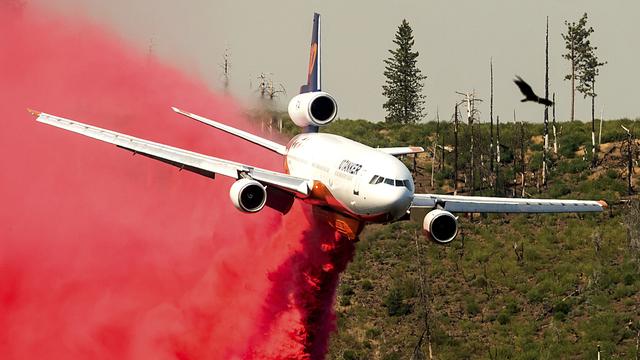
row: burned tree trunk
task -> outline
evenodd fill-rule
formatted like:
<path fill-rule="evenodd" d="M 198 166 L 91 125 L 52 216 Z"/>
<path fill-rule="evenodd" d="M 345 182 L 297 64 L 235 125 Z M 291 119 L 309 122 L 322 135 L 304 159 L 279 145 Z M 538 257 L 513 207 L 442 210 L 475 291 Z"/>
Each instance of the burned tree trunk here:
<path fill-rule="evenodd" d="M 556 118 L 556 111 L 555 113 L 556 106 L 555 91 L 552 96 L 553 96 L 552 115 L 552 124 L 554 140 L 554 153 L 557 157 L 558 151 L 557 137 Z"/>
<path fill-rule="evenodd" d="M 499 187 L 500 181 L 499 182 L 500 174 L 500 165 L 501 167 L 500 160 L 500 127 L 499 116 L 497 116 L 496 119 L 496 157 L 495 178 L 495 182 L 494 187 L 495 193 L 496 195 L 500 195 Z"/>
<path fill-rule="evenodd" d="M 494 127 L 493 120 L 493 69 L 492 58 L 490 64 L 490 171 L 493 172 L 494 170 L 494 136 L 493 125 Z"/>
<path fill-rule="evenodd" d="M 525 151 L 526 153 L 525 144 L 525 138 L 524 123 L 520 121 L 520 158 L 521 174 L 522 192 L 521 197 L 525 198 L 526 192 L 526 174 Z"/>
<path fill-rule="evenodd" d="M 542 173 L 542 183 L 545 187 L 547 183 L 547 176 L 548 166 L 547 161 L 549 144 L 548 139 L 548 107 L 549 106 L 545 105 L 544 114 L 544 141 L 543 150 Z M 545 99 L 549 99 L 549 47 L 548 16 L 546 22 L 546 31 L 545 54 Z"/>
<path fill-rule="evenodd" d="M 458 137 L 459 127 L 458 110 L 458 106 L 456 103 L 454 113 L 454 194 L 457 194 L 458 186 Z"/>
<path fill-rule="evenodd" d="M 592 140 L 592 156 L 591 165 L 594 169 L 596 167 L 597 163 L 596 143 L 595 138 L 595 77 L 592 82 L 591 105 L 591 112 L 592 134 L 591 132 Z"/>

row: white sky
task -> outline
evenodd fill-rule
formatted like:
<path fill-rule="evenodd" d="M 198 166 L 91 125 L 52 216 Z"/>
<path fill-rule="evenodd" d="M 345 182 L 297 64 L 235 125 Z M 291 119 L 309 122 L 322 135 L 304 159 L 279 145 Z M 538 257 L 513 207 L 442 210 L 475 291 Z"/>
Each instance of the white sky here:
<path fill-rule="evenodd" d="M 321 13 L 323 30 L 323 89 L 333 94 L 339 103 L 339 118 L 363 118 L 376 121 L 385 118 L 382 107 L 383 61 L 387 56 L 397 27 L 405 17 L 413 27 L 420 67 L 427 77 L 424 93 L 427 97 L 427 120 L 433 119 L 439 106 L 441 118 L 449 119 L 458 96 L 453 92 L 473 90 L 486 101 L 480 106 L 483 121 L 489 121 L 489 59 L 493 56 L 495 85 L 494 114 L 509 122 L 515 108 L 521 120 L 542 121 L 543 109 L 540 105 L 519 102 L 520 95 L 512 80 L 517 73 L 530 83 L 539 95 L 544 95 L 544 63 L 545 17 L 549 15 L 550 35 L 550 72 L 551 90 L 556 92 L 558 119 L 569 119 L 570 84 L 562 78 L 568 70 L 568 62 L 560 57 L 565 49 L 560 33 L 565 30 L 564 20 L 576 21 L 585 11 L 589 13 L 589 23 L 595 30 L 592 39 L 600 59 L 608 61 L 596 83 L 598 115 L 604 105 L 605 118 L 639 117 L 637 85 L 640 81 L 637 63 L 640 57 L 639 28 L 636 23 L 640 5 L 637 0 L 541 0 L 537 1 L 483 0 L 434 1 L 430 0 L 397 1 L 279 0 L 261 1 L 231 0 L 30 0 L 35 4 L 53 9 L 63 14 L 85 16 L 112 29 L 145 52 L 151 41 L 156 55 L 201 78 L 214 89 L 221 87 L 220 66 L 225 49 L 230 47 L 232 64 L 231 83 L 233 93 L 243 100 L 256 96 L 250 86 L 260 72 L 272 73 L 275 80 L 285 86 L 288 94 L 280 100 L 282 109 L 306 79 L 312 15 L 315 10 Z M 579 95 L 576 106 L 576 118 L 590 118 L 590 103 Z"/>

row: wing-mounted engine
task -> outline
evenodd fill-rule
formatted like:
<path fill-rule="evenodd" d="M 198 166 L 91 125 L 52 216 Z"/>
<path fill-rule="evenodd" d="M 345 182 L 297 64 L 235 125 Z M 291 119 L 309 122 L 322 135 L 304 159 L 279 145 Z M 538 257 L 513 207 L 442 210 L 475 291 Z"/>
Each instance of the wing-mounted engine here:
<path fill-rule="evenodd" d="M 251 179 L 244 178 L 235 182 L 230 189 L 230 197 L 233 204 L 237 209 L 243 212 L 252 213 L 258 212 L 265 206 L 267 199 L 267 192 L 265 187 L 258 181 Z"/>
<path fill-rule="evenodd" d="M 320 91 L 301 93 L 296 96 L 289 102 L 288 109 L 289 115 L 294 123 L 299 127 L 314 126 L 323 126 L 328 124 L 333 121 L 337 113 L 337 104 L 334 98 L 328 93 Z"/>
<path fill-rule="evenodd" d="M 456 217 L 450 212 L 440 209 L 431 210 L 424 218 L 423 223 L 423 231 L 425 236 L 437 243 L 444 244 L 451 242 L 456 236 L 458 232 L 458 225 Z"/>

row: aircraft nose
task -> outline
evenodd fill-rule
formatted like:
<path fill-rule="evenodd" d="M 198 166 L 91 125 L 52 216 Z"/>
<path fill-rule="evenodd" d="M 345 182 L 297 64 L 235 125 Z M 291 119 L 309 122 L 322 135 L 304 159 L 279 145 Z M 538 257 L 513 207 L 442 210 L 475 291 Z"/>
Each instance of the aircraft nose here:
<path fill-rule="evenodd" d="M 393 218 L 397 219 L 405 215 L 411 204 L 413 197 L 413 191 L 406 188 L 401 188 L 396 192 L 395 197 L 391 211 Z"/>

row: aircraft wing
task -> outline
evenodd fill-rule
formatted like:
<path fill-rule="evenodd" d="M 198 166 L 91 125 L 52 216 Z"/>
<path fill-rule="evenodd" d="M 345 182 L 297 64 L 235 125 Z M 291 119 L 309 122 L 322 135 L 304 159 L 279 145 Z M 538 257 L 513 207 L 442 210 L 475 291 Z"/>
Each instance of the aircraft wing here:
<path fill-rule="evenodd" d="M 452 212 L 473 213 L 471 212 L 486 213 L 563 213 L 586 212 L 602 212 L 607 206 L 606 202 L 602 201 L 566 200 L 512 198 L 465 196 L 430 194 L 415 194 L 411 208 L 434 208 L 438 205 L 445 210 Z"/>
<path fill-rule="evenodd" d="M 388 154 L 396 156 L 412 154 L 421 153 L 425 151 L 422 147 L 408 146 L 410 147 L 395 147 L 381 148 L 377 148 L 377 150 Z"/>
<path fill-rule="evenodd" d="M 43 123 L 109 143 L 131 151 L 135 154 L 140 154 L 213 179 L 217 173 L 218 174 L 238 179 L 244 174 L 264 184 L 274 186 L 299 197 L 306 197 L 309 193 L 310 180 L 296 177 L 286 174 L 272 171 L 209 156 L 186 150 L 142 139 L 48 114 L 29 110 L 33 115 L 37 116 L 37 121 Z"/>

